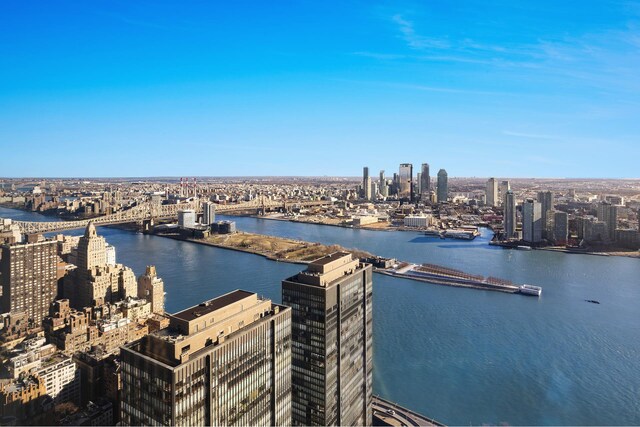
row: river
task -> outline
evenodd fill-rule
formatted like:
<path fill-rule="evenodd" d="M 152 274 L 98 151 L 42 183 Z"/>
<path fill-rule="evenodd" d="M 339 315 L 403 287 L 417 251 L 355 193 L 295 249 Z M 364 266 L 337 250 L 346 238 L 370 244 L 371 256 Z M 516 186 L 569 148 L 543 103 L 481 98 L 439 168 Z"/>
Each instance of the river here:
<path fill-rule="evenodd" d="M 541 298 L 434 285 L 380 275 L 374 275 L 374 393 L 448 424 L 579 425 L 640 425 L 640 259 L 606 257 L 536 251 L 507 250 L 488 246 L 489 232 L 471 242 L 424 237 L 418 233 L 371 231 L 243 217 L 226 218 L 235 220 L 240 230 L 356 248 L 406 261 L 436 263 L 475 274 L 490 275 L 543 287 Z M 280 282 L 304 266 L 270 261 L 263 257 L 100 226 L 99 231 L 117 250 L 118 261 L 130 266 L 140 275 L 147 264 L 155 264 L 167 290 L 167 310 L 171 313 L 240 287 L 280 301 Z M 50 220 L 42 215 L 0 208 L 0 217 L 28 220 Z M 600 300 L 600 305 L 588 303 L 587 299 Z"/>

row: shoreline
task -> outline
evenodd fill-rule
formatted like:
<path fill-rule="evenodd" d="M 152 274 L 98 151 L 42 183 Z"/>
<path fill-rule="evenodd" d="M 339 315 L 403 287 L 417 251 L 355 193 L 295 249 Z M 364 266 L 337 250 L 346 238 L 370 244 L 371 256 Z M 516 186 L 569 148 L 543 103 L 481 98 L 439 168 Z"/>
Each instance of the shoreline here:
<path fill-rule="evenodd" d="M 220 214 L 229 217 L 247 217 L 257 219 L 261 219 L 306 224 L 337 227 L 347 229 L 389 232 L 394 232 L 398 231 L 405 232 L 415 232 L 421 234 L 424 230 L 409 229 L 404 227 L 388 228 L 383 229 L 374 227 L 360 226 L 355 227 L 338 224 L 329 224 L 320 222 L 304 221 L 296 221 L 290 219 L 256 215 L 252 214 L 250 215 L 242 214 L 236 215 Z M 531 249 L 560 253 L 580 255 L 605 256 L 612 256 L 630 258 L 640 258 L 640 251 L 635 251 L 631 250 L 627 251 L 575 251 L 570 249 L 559 247 L 539 247 Z M 47 217 L 61 219 L 60 217 L 52 214 L 39 212 L 33 212 L 22 207 L 18 206 L 8 206 L 2 202 L 0 207 L 8 209 L 12 209 L 30 213 L 35 213 Z M 132 231 L 132 227 L 127 227 L 127 224 L 134 224 L 132 223 L 124 223 L 120 224 L 108 224 L 99 226 L 115 228 Z M 489 245 L 497 246 L 503 249 L 517 249 L 497 244 L 492 244 L 490 240 Z M 491 229 L 488 225 L 486 228 Z"/>
<path fill-rule="evenodd" d="M 395 267 L 386 269 L 374 267 L 372 272 L 393 277 L 442 286 L 447 286 L 516 294 L 520 293 L 519 288 L 514 286 L 467 283 L 463 282 L 460 278 L 434 277 L 426 278 L 404 272 L 399 272 Z M 285 262 L 293 264 L 306 265 L 310 263 L 310 261 L 283 258 L 246 247 L 237 247 L 222 243 L 216 243 L 203 239 L 183 237 L 174 234 L 170 235 L 154 234 L 150 234 L 152 235 L 176 240 L 245 253 L 262 256 L 268 260 L 278 262 Z M 304 245 L 316 245 L 318 248 L 327 249 L 332 245 L 326 245 L 296 240 L 295 242 Z M 251 237 L 258 236 L 267 238 L 284 239 L 279 237 L 249 233 L 242 233 Z M 355 251 L 340 247 L 341 249 L 352 253 Z M 397 264 L 408 264 L 400 262 Z"/>

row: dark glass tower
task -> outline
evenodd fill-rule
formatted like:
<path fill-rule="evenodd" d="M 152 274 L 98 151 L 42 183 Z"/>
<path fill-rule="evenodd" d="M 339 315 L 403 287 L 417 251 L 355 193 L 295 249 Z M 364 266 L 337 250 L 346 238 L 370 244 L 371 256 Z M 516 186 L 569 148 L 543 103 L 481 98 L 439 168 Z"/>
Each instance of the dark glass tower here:
<path fill-rule="evenodd" d="M 338 252 L 310 263 L 306 270 L 282 282 L 282 304 L 292 306 L 292 425 L 372 425 L 372 266 L 353 259 L 350 253 Z"/>

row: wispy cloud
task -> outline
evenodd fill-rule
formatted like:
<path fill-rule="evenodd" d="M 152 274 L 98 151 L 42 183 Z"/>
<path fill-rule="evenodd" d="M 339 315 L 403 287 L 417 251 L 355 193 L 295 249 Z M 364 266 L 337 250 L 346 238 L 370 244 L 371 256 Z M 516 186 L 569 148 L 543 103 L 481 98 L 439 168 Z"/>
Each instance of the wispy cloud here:
<path fill-rule="evenodd" d="M 372 58 L 374 59 L 383 60 L 388 60 L 401 59 L 406 57 L 406 55 L 396 54 L 380 53 L 361 51 L 357 52 L 353 52 L 353 55 Z"/>
<path fill-rule="evenodd" d="M 541 134 L 526 133 L 520 132 L 516 132 L 507 130 L 503 130 L 502 133 L 504 135 L 524 138 L 537 139 L 554 140 L 559 138 L 558 136 Z"/>
<path fill-rule="evenodd" d="M 398 26 L 403 38 L 412 49 L 423 49 L 430 48 L 445 49 L 450 47 L 450 43 L 445 39 L 431 38 L 417 34 L 414 28 L 414 24 L 410 21 L 407 20 L 402 17 L 402 15 L 393 15 L 392 19 Z"/>
<path fill-rule="evenodd" d="M 501 96 L 521 96 L 523 95 L 508 92 L 490 91 L 482 91 L 470 89 L 462 89 L 447 87 L 400 83 L 385 81 L 359 80 L 345 79 L 331 79 L 334 81 L 346 82 L 354 84 L 371 85 L 379 87 L 384 87 L 396 89 L 444 93 L 482 95 Z"/>
<path fill-rule="evenodd" d="M 574 87 L 579 84 L 592 87 L 608 93 L 624 91 L 640 91 L 640 79 L 637 79 L 637 71 L 640 67 L 640 17 L 631 17 L 624 27 L 605 29 L 588 33 L 565 35 L 517 43 L 506 41 L 500 44 L 467 38 L 456 38 L 449 35 L 433 34 L 425 35 L 419 31 L 419 25 L 406 17 L 409 12 L 391 15 L 391 20 L 395 25 L 400 37 L 415 54 L 402 55 L 403 59 L 471 64 L 508 70 L 531 70 L 529 81 L 548 82 L 550 78 L 566 81 L 568 87 Z M 380 59 L 399 59 L 382 55 Z M 636 7 L 636 3 L 630 3 L 629 8 Z M 371 57 L 375 57 L 375 53 L 369 52 Z"/>

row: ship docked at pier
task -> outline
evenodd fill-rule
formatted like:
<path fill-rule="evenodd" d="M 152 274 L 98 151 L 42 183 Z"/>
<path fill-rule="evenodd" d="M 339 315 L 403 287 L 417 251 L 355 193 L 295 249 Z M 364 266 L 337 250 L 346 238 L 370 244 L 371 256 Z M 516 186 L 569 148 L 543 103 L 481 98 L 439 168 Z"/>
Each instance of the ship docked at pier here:
<path fill-rule="evenodd" d="M 443 230 L 435 229 L 428 229 L 423 233 L 427 236 L 439 237 L 443 239 L 448 238 L 464 240 L 472 240 L 481 235 L 477 227 L 458 227 L 460 228 L 455 228 Z"/>
<path fill-rule="evenodd" d="M 485 277 L 481 275 L 474 275 L 457 270 L 437 265 L 429 264 L 417 264 L 402 262 L 391 265 L 381 265 L 374 270 L 378 273 L 430 283 L 443 285 L 463 287 L 497 291 L 511 293 L 519 293 L 527 295 L 540 295 L 541 291 L 540 287 L 529 285 L 517 285 L 508 280 L 492 277 Z"/>

